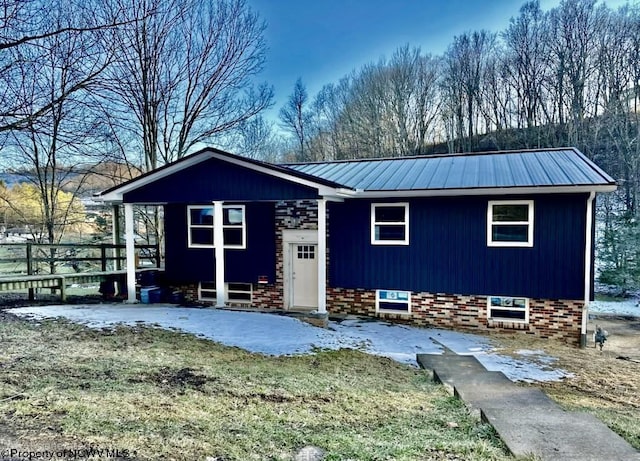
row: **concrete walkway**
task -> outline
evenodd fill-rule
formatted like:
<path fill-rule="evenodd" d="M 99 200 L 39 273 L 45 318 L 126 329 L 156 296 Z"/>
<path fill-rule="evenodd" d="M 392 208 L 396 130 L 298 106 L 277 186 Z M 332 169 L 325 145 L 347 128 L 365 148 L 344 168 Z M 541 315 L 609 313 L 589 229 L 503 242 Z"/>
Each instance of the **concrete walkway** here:
<path fill-rule="evenodd" d="M 622 461 L 640 461 L 640 453 L 598 419 L 586 413 L 564 411 L 539 389 L 517 386 L 500 372 L 489 372 L 472 356 L 459 356 L 449 350 L 442 355 L 420 354 L 416 358 L 420 366 L 432 372 L 434 380 L 445 385 L 472 409 L 480 412 L 482 420 L 492 425 L 511 453 L 517 457 L 535 455 L 537 459 L 553 461 L 564 460 L 597 461 L 611 460 Z"/>

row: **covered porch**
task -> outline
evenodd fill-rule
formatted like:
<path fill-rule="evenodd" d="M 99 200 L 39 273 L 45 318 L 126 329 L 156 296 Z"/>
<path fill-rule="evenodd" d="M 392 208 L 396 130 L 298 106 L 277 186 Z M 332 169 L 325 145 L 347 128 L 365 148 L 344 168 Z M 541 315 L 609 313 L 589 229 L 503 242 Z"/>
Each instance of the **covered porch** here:
<path fill-rule="evenodd" d="M 137 303 L 136 292 L 134 233 L 134 206 L 164 206 L 165 253 L 165 273 L 170 284 L 198 284 L 199 295 L 205 282 L 217 308 L 228 306 L 235 284 L 249 284 L 258 294 L 267 291 L 275 308 L 326 313 L 327 293 L 327 201 L 342 201 L 348 192 L 334 185 L 271 165 L 208 149 L 104 192 L 99 196 L 103 201 L 124 210 L 124 229 L 126 249 L 127 303 Z"/>

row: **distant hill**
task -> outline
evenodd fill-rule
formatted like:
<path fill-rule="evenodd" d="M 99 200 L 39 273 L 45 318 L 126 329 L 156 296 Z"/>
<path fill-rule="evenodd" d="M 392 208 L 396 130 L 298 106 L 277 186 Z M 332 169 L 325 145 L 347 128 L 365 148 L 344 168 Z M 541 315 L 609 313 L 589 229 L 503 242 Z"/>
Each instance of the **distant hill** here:
<path fill-rule="evenodd" d="M 25 181 L 24 175 L 16 174 L 14 173 L 0 172 L 0 181 L 5 184 L 6 187 L 10 188 L 19 183 Z"/>
<path fill-rule="evenodd" d="M 67 173 L 64 182 L 63 190 L 74 192 L 79 188 L 77 196 L 81 197 L 90 198 L 94 193 L 103 191 L 141 174 L 141 170 L 135 167 L 112 162 L 108 162 L 98 165 L 80 165 L 75 167 L 77 172 L 71 173 Z M 26 182 L 30 174 L 29 172 L 17 173 L 13 173 L 4 171 L 0 171 L 0 180 L 8 189 L 19 183 Z M 85 175 L 79 172 L 85 169 L 90 172 Z"/>

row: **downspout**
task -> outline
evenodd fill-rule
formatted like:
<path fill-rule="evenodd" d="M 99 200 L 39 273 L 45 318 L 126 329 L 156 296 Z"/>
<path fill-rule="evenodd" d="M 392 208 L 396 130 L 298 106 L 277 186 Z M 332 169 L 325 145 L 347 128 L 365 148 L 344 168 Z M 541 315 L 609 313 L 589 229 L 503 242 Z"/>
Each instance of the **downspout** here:
<path fill-rule="evenodd" d="M 595 196 L 595 192 L 591 191 L 587 202 L 586 210 L 585 243 L 584 293 L 584 300 L 582 314 L 582 319 L 580 343 L 580 348 L 585 348 L 587 344 L 587 333 L 588 311 L 590 301 L 591 287 L 591 272 L 593 253 L 593 242 L 592 238 L 594 222 L 593 221 L 593 203 Z"/>

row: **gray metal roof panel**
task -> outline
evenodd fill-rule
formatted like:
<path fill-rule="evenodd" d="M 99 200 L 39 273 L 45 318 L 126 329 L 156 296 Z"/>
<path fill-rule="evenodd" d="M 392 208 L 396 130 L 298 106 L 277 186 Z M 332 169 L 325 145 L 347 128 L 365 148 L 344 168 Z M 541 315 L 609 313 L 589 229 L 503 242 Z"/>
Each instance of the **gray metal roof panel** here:
<path fill-rule="evenodd" d="M 387 191 L 486 188 L 591 185 L 615 185 L 615 181 L 577 150 L 566 147 L 566 149 L 544 149 L 538 150 L 444 155 L 417 157 L 310 163 L 283 165 L 298 172 L 314 176 L 355 189 L 367 191 Z"/>
<path fill-rule="evenodd" d="M 571 153 L 567 151 L 558 152 L 563 155 L 552 156 L 554 160 L 559 167 L 572 182 L 580 182 L 587 183 L 596 180 L 600 176 L 594 169 L 582 169 L 578 168 L 577 164 L 571 161 L 570 157 Z"/>

